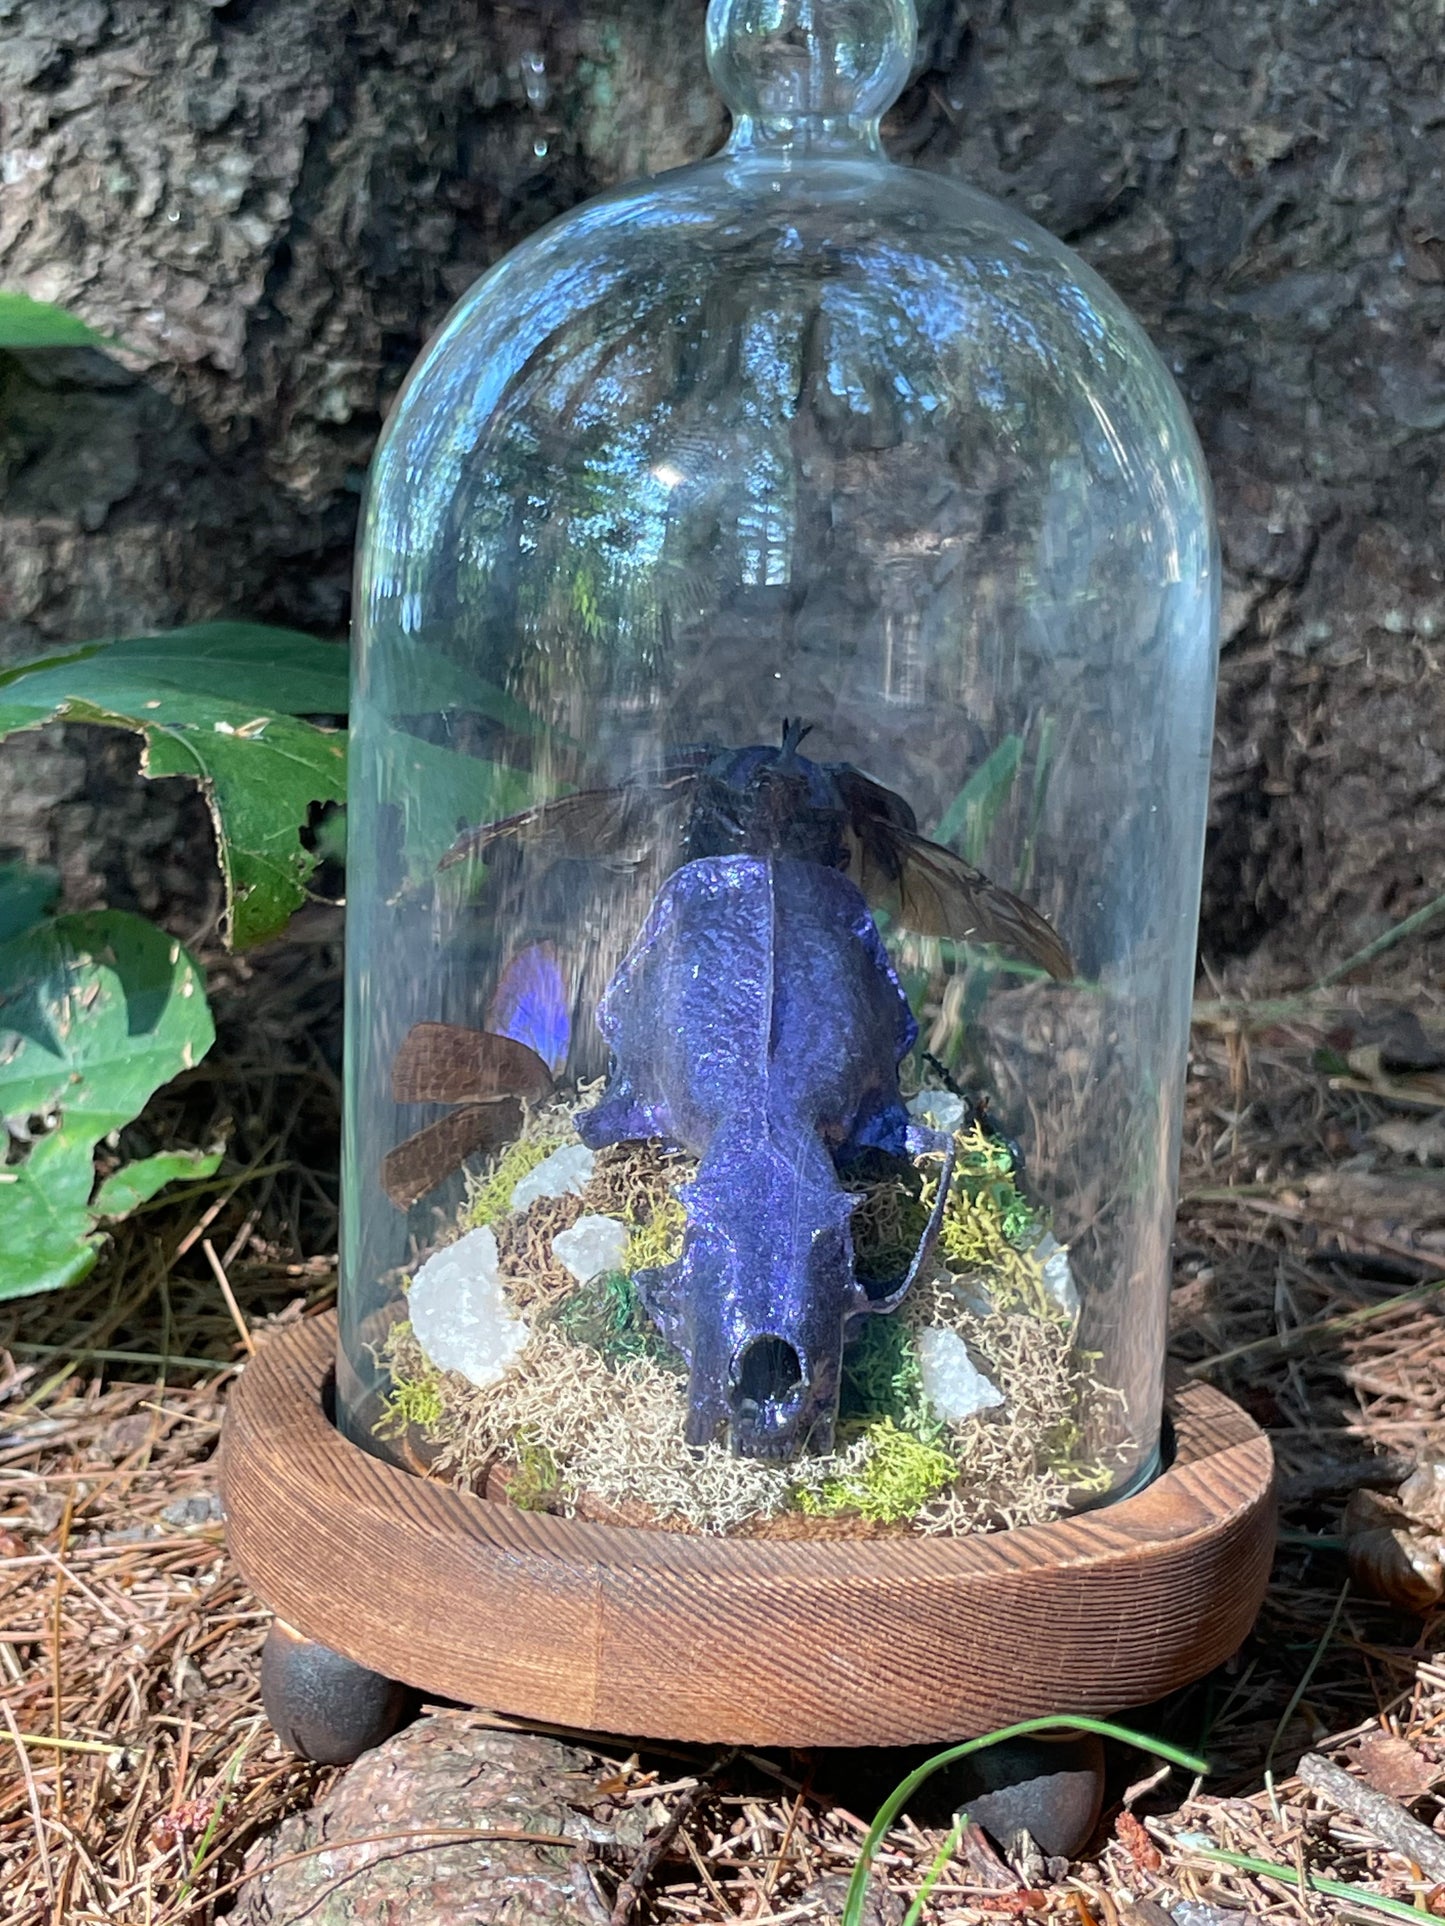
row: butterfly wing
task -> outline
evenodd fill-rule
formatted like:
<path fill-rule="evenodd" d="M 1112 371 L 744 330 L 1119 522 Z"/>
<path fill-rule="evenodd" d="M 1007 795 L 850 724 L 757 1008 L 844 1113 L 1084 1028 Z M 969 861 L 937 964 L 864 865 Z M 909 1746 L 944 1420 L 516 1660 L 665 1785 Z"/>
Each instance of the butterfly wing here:
<path fill-rule="evenodd" d="M 534 1051 L 555 1077 L 567 1062 L 570 1040 L 570 996 L 555 946 L 545 941 L 526 946 L 506 966 L 489 1003 L 486 1020 L 488 1032 L 505 1039 L 513 1039 Z"/>
<path fill-rule="evenodd" d="M 523 1123 L 522 1105 L 514 1097 L 464 1106 L 411 1135 L 383 1158 L 382 1186 L 391 1203 L 406 1211 L 460 1167 L 470 1156 L 497 1148 L 515 1138 Z"/>
<path fill-rule="evenodd" d="M 407 1033 L 393 1060 L 391 1075 L 393 1099 L 399 1103 L 426 1102 L 481 1102 L 500 1097 L 520 1097 L 532 1102 L 550 1093 L 554 1078 L 536 1049 L 510 1035 L 436 1022 L 419 1022 Z"/>

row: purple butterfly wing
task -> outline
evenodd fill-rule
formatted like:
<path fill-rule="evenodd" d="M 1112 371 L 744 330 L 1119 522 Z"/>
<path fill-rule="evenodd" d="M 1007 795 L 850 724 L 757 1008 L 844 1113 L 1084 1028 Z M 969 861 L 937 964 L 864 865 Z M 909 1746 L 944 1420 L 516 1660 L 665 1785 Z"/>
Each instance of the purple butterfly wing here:
<path fill-rule="evenodd" d="M 486 1028 L 495 1034 L 505 1036 L 530 1046 L 554 1074 L 559 1074 L 566 1063 L 570 1042 L 569 997 L 566 982 L 553 944 L 543 941 L 519 952 L 506 967 L 488 1006 Z"/>

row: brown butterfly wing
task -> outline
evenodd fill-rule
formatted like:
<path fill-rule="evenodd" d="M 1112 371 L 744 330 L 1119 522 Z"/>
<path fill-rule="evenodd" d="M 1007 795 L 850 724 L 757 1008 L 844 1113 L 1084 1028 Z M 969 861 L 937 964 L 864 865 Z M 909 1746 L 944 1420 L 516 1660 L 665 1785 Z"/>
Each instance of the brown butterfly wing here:
<path fill-rule="evenodd" d="M 459 1168 L 470 1156 L 495 1149 L 515 1138 L 521 1127 L 523 1116 L 522 1105 L 513 1097 L 466 1106 L 415 1132 L 385 1156 L 382 1165 L 382 1187 L 392 1203 L 405 1211 Z"/>
<path fill-rule="evenodd" d="M 534 1050 L 511 1037 L 445 1023 L 420 1022 L 407 1033 L 393 1061 L 391 1076 L 393 1099 L 398 1102 L 477 1102 L 501 1096 L 515 1096 L 532 1101 L 548 1095 L 554 1085 L 550 1070 Z"/>

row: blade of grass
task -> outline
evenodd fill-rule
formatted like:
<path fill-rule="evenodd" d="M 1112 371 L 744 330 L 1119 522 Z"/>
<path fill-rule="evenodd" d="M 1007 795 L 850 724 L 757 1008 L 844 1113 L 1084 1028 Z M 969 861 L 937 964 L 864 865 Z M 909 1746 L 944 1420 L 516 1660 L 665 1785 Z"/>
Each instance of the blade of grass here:
<path fill-rule="evenodd" d="M 258 1715 L 235 1750 L 225 1770 L 224 1777 L 208 1822 L 195 1850 L 189 1867 L 178 1889 L 178 1900 L 183 1901 L 189 1896 L 201 1868 L 205 1861 L 229 1797 L 235 1786 L 241 1765 L 262 1724 Z"/>
<path fill-rule="evenodd" d="M 1090 1732 L 1128 1744 L 1201 1776 L 1209 1771 L 1207 1762 L 1193 1753 L 1103 1720 L 1081 1715 L 1040 1717 L 1013 1724 L 931 1755 L 896 1787 L 880 1808 L 869 1829 L 849 1883 L 841 1926 L 860 1926 L 872 1860 L 881 1841 L 912 1794 L 941 1768 L 1005 1740 L 1042 1732 Z"/>
<path fill-rule="evenodd" d="M 935 1856 L 904 1918 L 903 1926 L 918 1926 L 924 1906 L 955 1852 L 961 1839 L 965 1820 L 962 1815 L 957 1818 L 947 1837 Z"/>
<path fill-rule="evenodd" d="M 1179 1842 L 1201 1857 L 1264 1877 L 1277 1880 L 1298 1890 L 1346 1900 L 1362 1909 L 1409 1921 L 1438 1921 L 1439 1916 L 1404 1902 L 1316 1874 L 1306 1873 L 1303 1883 L 1296 1869 L 1265 1860 L 1195 1843 L 1182 1837 Z"/>
<path fill-rule="evenodd" d="M 1347 1578 L 1338 1595 L 1323 1633 L 1278 1722 L 1265 1757 L 1263 1772 L 1266 1787 L 1274 1805 L 1273 1764 L 1276 1752 L 1289 1723 L 1309 1686 L 1337 1628 L 1351 1588 L 1351 1581 Z"/>

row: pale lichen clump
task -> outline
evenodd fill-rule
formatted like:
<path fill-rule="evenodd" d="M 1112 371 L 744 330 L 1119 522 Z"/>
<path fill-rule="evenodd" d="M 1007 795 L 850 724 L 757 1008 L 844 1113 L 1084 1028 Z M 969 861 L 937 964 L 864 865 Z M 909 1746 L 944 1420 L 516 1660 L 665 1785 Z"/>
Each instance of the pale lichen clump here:
<path fill-rule="evenodd" d="M 789 1514 L 800 1529 L 908 1530 L 951 1534 L 1053 1519 L 1083 1490 L 1107 1488 L 1109 1467 L 1086 1447 L 1108 1398 L 1076 1344 L 1077 1306 L 1065 1252 L 1019 1187 L 1010 1149 L 975 1126 L 956 1130 L 957 1155 L 933 1275 L 917 1281 L 899 1313 L 869 1318 L 847 1354 L 837 1444 L 830 1455 L 781 1464 L 734 1457 L 721 1440 L 697 1451 L 685 1443 L 686 1370 L 645 1317 L 633 1278 L 678 1256 L 685 1220 L 676 1189 L 692 1175 L 692 1162 L 648 1143 L 600 1151 L 586 1182 L 541 1188 L 524 1180 L 576 1136 L 560 1106 L 533 1117 L 525 1133 L 472 1188 L 458 1230 L 495 1226 L 506 1293 L 528 1321 L 528 1339 L 497 1382 L 480 1385 L 434 1367 L 408 1321 L 395 1326 L 384 1352 L 394 1387 L 384 1422 L 391 1436 L 413 1424 L 427 1441 L 436 1471 L 479 1489 L 496 1473 L 511 1503 L 710 1533 L 784 1528 Z M 853 1219 L 860 1274 L 884 1278 L 904 1267 L 930 1210 L 942 1160 L 926 1158 L 915 1176 L 875 1184 Z M 617 1231 L 604 1273 L 575 1283 L 557 1259 L 577 1242 L 570 1227 L 607 1218 Z"/>
<path fill-rule="evenodd" d="M 583 1498 L 620 1511 L 642 1504 L 660 1523 L 679 1521 L 696 1531 L 719 1533 L 775 1516 L 796 1503 L 799 1495 L 858 1472 L 868 1453 L 862 1439 L 828 1457 L 787 1466 L 735 1457 L 719 1442 L 694 1452 L 684 1441 L 685 1404 L 678 1375 L 647 1356 L 633 1356 L 613 1366 L 599 1353 L 572 1341 L 554 1323 L 535 1332 L 525 1352 L 502 1383 L 481 1390 L 448 1376 L 445 1420 L 428 1428 L 437 1451 L 436 1469 L 473 1485 L 489 1466 L 509 1458 L 521 1439 L 529 1453 L 545 1452 L 551 1465 L 557 1508 L 572 1513 Z M 398 1324 L 387 1346 L 388 1363 L 406 1379 L 427 1368 L 410 1328 Z"/>

